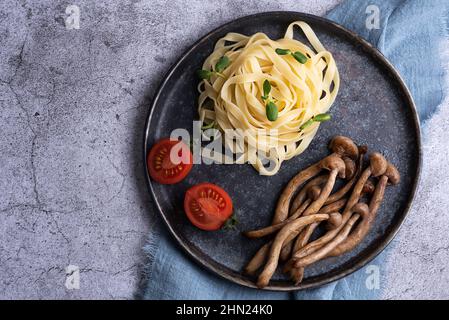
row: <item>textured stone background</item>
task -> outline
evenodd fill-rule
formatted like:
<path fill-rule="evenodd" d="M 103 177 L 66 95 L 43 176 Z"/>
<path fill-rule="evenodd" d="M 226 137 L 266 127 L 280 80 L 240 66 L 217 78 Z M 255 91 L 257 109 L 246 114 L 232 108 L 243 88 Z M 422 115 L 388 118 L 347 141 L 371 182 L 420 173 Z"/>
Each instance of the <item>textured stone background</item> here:
<path fill-rule="evenodd" d="M 141 248 L 151 227 L 151 201 L 142 177 L 141 146 L 144 120 L 151 97 L 163 74 L 181 53 L 198 38 L 223 23 L 246 14 L 272 10 L 297 10 L 322 15 L 340 1 L 332 0 L 311 2 L 306 0 L 260 1 L 48 1 L 3 0 L 0 4 L 0 294 L 2 299 L 23 298 L 98 298 L 125 299 L 133 297 L 139 285 L 142 257 Z M 427 147 L 428 177 L 424 179 L 416 205 L 394 245 L 396 249 L 389 259 L 390 272 L 382 278 L 385 298 L 447 298 L 449 294 L 449 277 L 446 267 L 449 256 L 447 197 L 448 186 L 441 181 L 441 171 L 448 172 L 441 150 L 449 145 L 448 108 L 444 108 L 433 124 Z M 81 289 L 68 291 L 64 285 L 66 268 L 70 263 L 81 268 Z M 79 30 L 66 30 L 65 25 L 65 8 L 73 3 L 80 7 L 81 21 Z"/>

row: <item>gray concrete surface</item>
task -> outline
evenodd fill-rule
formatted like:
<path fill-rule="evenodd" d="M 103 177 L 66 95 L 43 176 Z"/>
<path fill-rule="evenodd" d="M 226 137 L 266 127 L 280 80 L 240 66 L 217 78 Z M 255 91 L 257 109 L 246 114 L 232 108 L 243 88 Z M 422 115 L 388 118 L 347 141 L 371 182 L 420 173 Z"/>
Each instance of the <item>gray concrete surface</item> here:
<path fill-rule="evenodd" d="M 397 236 L 391 244 L 392 248 L 386 259 L 387 269 L 381 280 L 384 287 L 383 299 L 449 299 L 449 196 L 449 187 L 447 180 L 449 173 L 449 163 L 447 157 L 449 146 L 449 96 L 440 107 L 439 111 L 426 123 L 424 128 L 423 167 L 422 177 L 415 201 L 405 222 Z"/>
<path fill-rule="evenodd" d="M 321 15 L 340 1 L 332 0 L 310 2 L 306 0 L 260 1 L 48 1 L 3 0 L 0 4 L 0 246 L 0 298 L 53 299 L 103 298 L 108 299 L 128 299 L 133 297 L 139 285 L 142 258 L 141 247 L 151 229 L 151 203 L 142 177 L 141 146 L 143 125 L 150 99 L 164 72 L 193 41 L 226 21 L 251 13 L 272 10 L 297 10 Z M 443 120 L 439 118 L 431 120 L 439 131 L 430 134 L 428 152 L 429 171 L 439 170 L 424 177 L 420 195 L 411 215 L 395 243 L 397 248 L 389 259 L 390 271 L 384 278 L 385 298 L 447 298 L 449 290 L 446 265 L 449 260 L 448 220 L 446 211 L 448 186 L 440 176 L 447 176 L 448 170 L 443 151 L 449 146 L 449 127 L 446 107 Z M 65 8 L 72 3 L 80 7 L 80 30 L 67 30 L 65 26 Z M 65 287 L 66 275 L 65 269 L 69 264 L 80 267 L 80 289 L 70 291 Z"/>
<path fill-rule="evenodd" d="M 163 74 L 181 53 L 199 37 L 223 23 L 246 14 L 270 10 L 300 10 L 322 14 L 336 2 L 331 0 L 311 5 L 303 1 L 21 1 L 0 1 L 0 169 L 0 298 L 115 298 L 132 298 L 139 283 L 139 266 L 142 260 L 141 247 L 151 227 L 151 204 L 142 176 L 141 148 L 144 120 L 151 97 Z M 80 267 L 80 290 L 67 290 L 64 284 L 66 279 L 65 268 L 70 264 Z M 80 29 L 67 30 L 65 26 L 66 6 L 76 4 L 80 9 Z"/>

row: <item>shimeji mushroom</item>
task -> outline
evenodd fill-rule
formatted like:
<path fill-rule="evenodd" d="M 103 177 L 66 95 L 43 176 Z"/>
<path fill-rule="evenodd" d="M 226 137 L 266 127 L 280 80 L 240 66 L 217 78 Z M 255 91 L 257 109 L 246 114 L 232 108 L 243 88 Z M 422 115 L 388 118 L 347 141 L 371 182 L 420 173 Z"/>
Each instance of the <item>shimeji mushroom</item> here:
<path fill-rule="evenodd" d="M 343 160 L 345 164 L 345 177 L 350 180 L 340 189 L 328 197 L 325 203 L 326 204 L 332 203 L 342 198 L 352 187 L 356 181 L 362 169 L 363 163 L 363 157 L 367 150 L 366 146 L 357 147 L 357 145 L 349 138 L 342 136 L 336 136 L 330 142 L 329 147 L 333 152 L 334 155 L 339 155 Z M 306 227 L 298 236 L 293 247 L 293 249 L 286 246 L 282 249 L 281 256 L 282 260 L 285 261 L 292 251 L 294 253 L 306 245 L 315 230 L 319 224 L 317 222 Z M 295 284 L 299 284 L 302 280 L 304 273 L 304 268 L 292 268 L 292 260 L 284 267 L 284 272 L 290 272 L 291 278 L 294 280 Z M 356 165 L 355 161 L 358 157 L 358 162 Z"/>
<path fill-rule="evenodd" d="M 343 221 L 343 226 L 349 220 L 352 214 L 351 208 L 357 204 L 367 181 L 370 176 L 377 177 L 381 176 L 387 170 L 387 161 L 380 153 L 372 153 L 369 158 L 370 164 L 363 172 L 355 185 L 350 197 L 347 202 L 345 209 L 342 215 Z M 308 244 L 294 254 L 293 259 L 298 259 L 308 255 L 314 252 L 333 239 L 340 231 L 341 227 L 336 229 L 330 230 L 324 235 L 318 239 Z"/>
<path fill-rule="evenodd" d="M 346 169 L 345 173 L 346 179 L 348 179 L 349 180 L 353 178 L 357 170 L 357 166 L 355 161 L 354 160 L 346 156 L 342 158 L 345 163 L 345 167 Z"/>
<path fill-rule="evenodd" d="M 319 162 L 319 166 L 321 170 L 326 170 L 330 171 L 327 180 L 320 193 L 317 199 L 311 203 L 311 205 L 304 211 L 303 215 L 307 216 L 308 215 L 316 213 L 320 210 L 329 196 L 334 186 L 337 176 L 344 178 L 345 176 L 345 165 L 343 160 L 337 156 L 333 155 L 330 155 Z"/>
<path fill-rule="evenodd" d="M 320 194 L 319 198 L 310 205 L 303 213 L 304 216 L 317 213 L 324 204 L 328 198 L 330 193 L 334 186 L 336 179 L 337 175 L 343 178 L 345 177 L 345 167 L 344 162 L 337 154 L 333 154 L 323 159 L 321 164 L 323 169 L 326 169 L 330 171 L 326 184 Z M 283 247 L 280 258 L 283 261 L 287 260 L 290 255 L 291 251 L 291 243 L 294 238 L 299 234 L 299 231 L 295 231 L 288 237 Z"/>
<path fill-rule="evenodd" d="M 308 208 L 307 205 L 301 207 L 308 209 L 303 212 L 297 209 L 296 215 L 299 216 L 303 213 L 308 215 L 316 213 L 322 206 L 332 189 L 335 181 L 336 177 L 329 179 L 330 175 L 328 176 L 327 188 L 323 191 L 325 192 L 320 191 L 320 197 L 314 201 Z M 260 248 L 243 270 L 248 274 L 254 274 L 261 266 L 264 262 L 271 246 L 273 242 L 269 242 Z M 329 156 L 320 161 L 320 168 L 322 169 L 326 168 L 331 171 L 332 175 L 344 175 L 344 169 L 345 171 L 344 163 L 341 159 L 335 156 Z M 290 243 L 296 236 L 301 229 L 297 229 L 289 235 L 285 242 L 282 244 L 281 249 Z M 248 231 L 245 235 L 252 235 Z M 289 220 L 287 224 L 293 222 Z M 315 190 L 313 193 L 318 194 Z M 333 174 L 332 171 L 336 171 Z M 341 206 L 341 203 L 337 204 Z M 309 200 L 308 198 L 305 203 Z"/>
<path fill-rule="evenodd" d="M 278 230 L 277 226 L 280 225 L 280 227 L 284 226 L 287 223 L 296 219 L 300 216 L 314 199 L 315 201 L 321 192 L 321 189 L 317 188 L 314 184 L 312 184 L 306 187 L 307 191 L 306 194 L 308 197 L 300 207 L 296 211 L 294 215 L 290 217 L 286 220 L 277 225 L 273 225 L 267 228 L 256 230 L 261 232 L 272 231 L 270 230 L 264 230 L 274 226 Z M 256 253 L 244 269 L 245 274 L 254 275 L 257 270 L 262 266 L 265 261 L 272 243 L 272 240 L 261 247 Z M 336 202 L 322 213 L 330 212 L 329 209 L 336 208 L 336 205 L 341 206 L 345 205 L 340 203 Z M 243 233 L 246 234 L 248 237 L 248 233 Z M 322 208 L 326 209 L 326 207 Z M 313 189 L 314 190 L 308 190 Z"/>
<path fill-rule="evenodd" d="M 368 151 L 366 146 L 357 147 L 351 139 L 343 136 L 335 136 L 329 144 L 332 154 L 300 172 L 291 179 L 282 193 L 277 204 L 272 225 L 265 228 L 244 233 L 249 237 L 254 238 L 265 236 L 278 231 L 273 240 L 262 246 L 245 268 L 245 272 L 254 275 L 259 268 L 264 265 L 263 269 L 258 278 L 257 283 L 258 287 L 264 287 L 268 284 L 280 261 L 288 258 L 291 254 L 291 259 L 284 265 L 284 272 L 289 272 L 296 284 L 301 283 L 304 273 L 304 267 L 329 256 L 339 255 L 352 249 L 359 244 L 369 231 L 383 198 L 387 183 L 394 184 L 399 182 L 399 172 L 380 153 L 372 153 L 369 158 L 369 166 L 362 171 L 364 154 Z M 326 233 L 314 241 L 308 243 L 315 229 L 324 220 Z M 348 180 L 331 195 L 337 176 Z M 366 193 L 374 193 L 368 205 L 359 200 Z M 375 187 L 370 177 L 378 177 L 378 182 Z M 328 174 L 319 175 L 323 169 L 330 170 Z M 344 197 L 352 190 L 348 200 Z M 305 185 L 301 190 L 297 191 L 301 185 Z M 338 211 L 344 207 L 343 213 Z M 294 193 L 298 194 L 293 198 Z"/>
<path fill-rule="evenodd" d="M 347 200 L 348 199 L 344 198 L 327 205 L 322 207 L 319 211 L 318 213 L 323 214 L 327 214 L 331 215 L 344 207 L 346 203 Z M 284 267 L 283 272 L 287 273 L 288 272 L 292 270 L 293 265 L 290 260 Z M 294 249 L 296 245 L 297 247 L 297 242 L 301 240 L 299 236 L 296 239 Z M 284 250 L 285 246 L 283 249 Z M 282 250 L 281 253 L 282 255 Z"/>
<path fill-rule="evenodd" d="M 275 232 L 279 230 L 288 223 L 300 217 L 301 215 L 312 201 L 316 200 L 319 196 L 321 192 L 321 188 L 315 185 L 307 186 L 307 194 L 308 198 L 304 202 L 293 215 L 289 217 L 285 220 L 277 224 L 266 227 L 261 229 L 243 232 L 244 235 L 249 238 L 258 238 L 266 236 Z"/>
<path fill-rule="evenodd" d="M 315 223 L 310 225 L 303 229 L 301 234 L 297 238 L 297 239 L 293 248 L 293 253 L 298 251 L 307 244 L 309 240 L 316 228 L 320 224 Z M 330 217 L 326 224 L 326 229 L 329 230 L 335 229 L 341 225 L 342 219 L 342 215 L 337 212 L 332 212 L 338 210 L 342 208 L 344 205 L 340 207 L 336 206 L 334 208 L 330 205 L 328 205 L 329 209 L 335 209 L 331 211 L 320 210 L 320 213 L 329 213 Z M 294 260 L 290 260 L 286 265 L 283 272 L 290 272 L 290 276 L 297 286 L 301 282 L 304 274 L 304 267 L 293 267 L 294 263 Z M 370 194 L 374 191 L 374 187 L 371 181 L 367 180 L 362 190 L 361 195 L 366 194 Z"/>
<path fill-rule="evenodd" d="M 289 241 L 283 247 L 281 251 L 280 258 L 281 261 L 285 261 L 288 260 L 292 251 L 293 245 L 293 241 Z M 309 188 L 308 193 L 308 201 L 312 200 L 316 200 L 320 195 L 321 191 L 321 188 L 317 186 L 313 186 Z M 306 211 L 302 213 L 306 214 Z M 324 212 L 319 212 L 322 213 L 326 213 Z"/>
<path fill-rule="evenodd" d="M 329 214 L 329 218 L 326 223 L 325 226 L 327 230 L 335 229 L 335 228 L 339 227 L 342 223 L 342 215 L 338 212 L 334 212 Z"/>
<path fill-rule="evenodd" d="M 359 152 L 358 148 L 352 140 L 346 137 L 340 136 L 336 136 L 331 141 L 329 147 L 333 152 L 331 155 L 314 164 L 303 170 L 291 179 L 282 193 L 278 202 L 272 224 L 276 224 L 286 219 L 288 215 L 291 199 L 297 188 L 307 181 L 320 173 L 323 168 L 322 165 L 329 157 L 335 158 L 335 156 L 344 157 L 348 157 L 352 159 L 357 159 Z M 345 177 L 345 171 L 339 175 L 343 178 Z"/>
<path fill-rule="evenodd" d="M 321 208 L 331 192 L 335 183 L 337 176 L 338 175 L 344 178 L 345 170 L 345 166 L 343 160 L 339 157 L 335 155 L 331 155 L 320 161 L 320 168 L 330 170 L 328 180 L 322 189 L 318 198 L 310 204 L 310 205 L 304 212 L 302 217 L 290 222 L 282 228 L 276 236 L 271 247 L 268 260 L 263 270 L 258 279 L 257 285 L 260 287 L 265 287 L 268 283 L 277 267 L 282 247 L 287 244 L 287 238 L 291 238 L 289 241 L 293 240 L 292 235 L 296 236 L 297 230 L 309 224 L 327 219 L 329 216 L 326 214 L 316 214 Z M 303 219 L 308 222 L 307 218 L 316 218 L 314 219 L 310 219 L 310 223 L 299 221 Z"/>
<path fill-rule="evenodd" d="M 350 179 L 346 184 L 334 193 L 330 195 L 328 199 L 325 204 L 331 203 L 340 199 L 348 193 L 354 184 L 357 180 L 359 175 L 362 171 L 363 165 L 363 157 L 367 150 L 367 146 L 360 146 L 359 149 L 359 157 L 357 163 L 356 170 L 353 174 L 350 170 L 346 169 L 345 176 L 346 174 L 346 179 Z M 348 168 L 348 156 L 344 158 L 346 168 Z"/>
<path fill-rule="evenodd" d="M 264 263 L 266 259 L 271 247 L 272 241 L 270 241 L 262 246 L 256 253 L 244 268 L 244 273 L 250 275 L 254 275 Z"/>
<path fill-rule="evenodd" d="M 346 165 L 347 165 L 348 161 L 343 159 L 345 163 L 345 175 L 349 173 L 351 177 L 349 182 L 344 185 L 341 189 L 329 196 L 325 203 L 325 204 L 329 204 L 337 201 L 341 199 L 350 189 L 355 182 L 362 169 L 363 161 L 363 156 L 366 151 L 366 147 L 362 147 L 357 154 L 359 155 L 358 165 L 356 171 L 357 172 L 348 172 Z M 306 245 L 310 237 L 317 226 L 317 223 L 309 226 L 303 231 L 301 235 L 296 242 L 293 253 L 295 252 L 305 245 Z M 343 142 L 347 145 L 348 145 L 347 149 L 351 150 L 355 149 L 351 145 L 353 144 L 351 139 L 349 142 L 348 138 L 337 136 L 337 140 L 345 141 Z M 334 148 L 337 152 L 339 150 Z M 333 145 L 331 141 L 331 146 Z M 345 157 L 347 159 L 351 158 Z"/>
<path fill-rule="evenodd" d="M 265 261 L 272 243 L 272 240 L 261 247 L 246 266 L 244 270 L 245 274 L 254 275 L 257 270 L 262 266 Z M 301 216 L 301 215 L 309 205 L 311 201 L 317 198 L 313 199 L 307 198 L 303 203 L 296 211 L 294 216 L 289 217 L 290 221 L 297 218 Z M 308 194 L 316 195 L 316 192 L 305 192 L 306 196 Z M 306 191 L 309 189 L 310 188 L 306 188 Z M 311 186 L 314 187 L 313 183 Z"/>
<path fill-rule="evenodd" d="M 357 163 L 350 157 L 343 154 L 342 158 L 345 163 L 345 178 L 350 180 L 345 185 L 329 196 L 325 203 L 326 205 L 339 200 L 351 189 L 362 169 L 363 161 L 363 156 L 367 151 L 367 146 L 362 146 L 358 148 L 359 159 L 358 159 Z M 293 200 L 290 211 L 290 214 L 294 213 L 304 201 L 306 197 L 307 187 L 315 185 L 321 185 L 327 180 L 328 176 L 326 174 L 315 178 L 309 181 Z M 340 144 L 332 140 L 330 146 L 338 145 L 338 149 L 334 147 L 335 154 L 340 155 L 342 149 L 339 144 L 347 145 L 348 152 L 352 157 L 356 154 L 354 150 L 355 144 L 349 138 L 338 136 L 335 141 L 340 141 Z"/>
<path fill-rule="evenodd" d="M 319 186 L 323 184 L 327 181 L 328 177 L 327 175 L 316 176 L 315 178 L 310 180 L 298 193 L 292 202 L 292 203 L 290 211 L 290 216 L 294 214 L 307 199 L 307 193 L 309 189 L 310 188 L 314 186 Z"/>
<path fill-rule="evenodd" d="M 368 180 L 367 180 L 362 190 L 362 195 L 365 194 L 373 194 L 375 190 L 375 186 L 372 181 Z"/>
<path fill-rule="evenodd" d="M 392 185 L 397 185 L 400 181 L 400 174 L 396 167 L 390 163 L 388 163 L 387 168 L 384 174 L 380 178 L 375 190 L 372 198 L 370 202 L 370 212 L 377 212 L 378 209 L 383 199 L 384 194 L 387 183 L 389 183 Z"/>
<path fill-rule="evenodd" d="M 321 185 L 328 180 L 328 175 L 322 175 L 316 177 L 312 179 L 301 189 L 293 200 L 289 213 L 289 216 L 297 216 L 297 211 L 304 212 L 304 206 L 307 207 L 311 201 L 310 197 L 306 199 L 309 188 Z M 283 261 L 287 260 L 290 255 L 293 245 L 291 240 L 283 247 L 279 258 Z"/>
<path fill-rule="evenodd" d="M 299 259 L 295 263 L 295 268 L 304 267 L 309 265 L 325 257 L 337 246 L 345 240 L 348 236 L 352 228 L 356 222 L 360 217 L 365 217 L 369 215 L 369 210 L 368 206 L 364 203 L 357 203 L 351 210 L 351 216 L 349 220 L 343 225 L 343 221 L 337 229 L 340 229 L 339 233 L 329 242 L 321 248 L 313 253 L 309 255 Z"/>
<path fill-rule="evenodd" d="M 285 220 L 288 216 L 290 204 L 291 199 L 298 187 L 308 180 L 319 174 L 322 169 L 321 163 L 324 159 L 316 163 L 303 170 L 293 177 L 289 182 L 279 198 L 272 224 L 276 224 L 281 222 Z"/>
<path fill-rule="evenodd" d="M 389 162 L 386 171 L 380 178 L 369 204 L 369 214 L 365 216 L 362 216 L 362 220 L 351 232 L 349 236 L 333 250 L 327 256 L 337 256 L 347 252 L 355 248 L 365 237 L 368 233 L 372 225 L 383 198 L 386 186 L 388 182 L 393 185 L 399 184 L 400 179 L 400 175 L 395 166 L 390 163 Z"/>
<path fill-rule="evenodd" d="M 314 214 L 307 216 L 301 217 L 283 227 L 278 233 L 273 241 L 271 246 L 269 255 L 268 260 L 262 272 L 258 277 L 257 286 L 261 288 L 265 287 L 268 283 L 276 269 L 278 264 L 280 251 L 285 240 L 291 233 L 293 231 L 312 223 L 325 220 L 329 218 L 329 215 L 325 214 Z"/>
<path fill-rule="evenodd" d="M 329 148 L 333 153 L 338 155 L 343 158 L 346 157 L 355 160 L 358 158 L 359 153 L 359 149 L 355 143 L 349 138 L 344 136 L 336 136 L 330 141 L 329 146 Z"/>

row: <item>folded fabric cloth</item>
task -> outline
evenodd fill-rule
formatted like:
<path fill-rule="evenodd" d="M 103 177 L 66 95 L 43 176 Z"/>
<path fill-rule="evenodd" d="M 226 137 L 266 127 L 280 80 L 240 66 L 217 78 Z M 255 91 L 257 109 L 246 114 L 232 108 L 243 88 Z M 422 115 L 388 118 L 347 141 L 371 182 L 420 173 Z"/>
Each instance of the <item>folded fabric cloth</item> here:
<path fill-rule="evenodd" d="M 427 120 L 443 99 L 445 73 L 442 64 L 440 47 L 443 41 L 447 41 L 448 37 L 447 19 L 449 11 L 449 3 L 445 0 L 424 1 L 402 0 L 350 0 L 342 3 L 328 14 L 328 18 L 341 24 L 365 38 L 382 52 L 399 71 L 411 91 L 416 103 L 421 120 Z M 366 285 L 368 278 L 372 271 L 368 267 L 373 265 L 380 269 L 375 272 L 383 273 L 386 268 L 384 263 L 385 257 L 393 248 L 387 249 L 366 267 L 340 280 L 316 289 L 305 290 L 291 293 L 281 292 L 272 292 L 245 288 L 222 279 L 204 270 L 188 257 L 184 253 L 176 244 L 159 221 L 155 221 L 144 250 L 148 257 L 148 264 L 146 265 L 145 286 L 141 296 L 146 299 L 374 299 L 380 296 L 382 288 Z M 380 19 L 379 28 L 370 29 L 366 27 L 366 18 L 378 9 Z"/>
<path fill-rule="evenodd" d="M 358 1 L 351 0 L 345 2 L 329 13 L 327 17 L 354 31 L 378 48 L 398 70 L 411 92 L 418 109 L 421 121 L 427 120 L 435 111 L 442 101 L 445 84 L 444 70 L 442 66 L 441 45 L 448 40 L 448 26 L 449 2 L 444 0 L 427 1 L 413 0 L 394 0 L 384 1 L 378 0 L 370 1 L 366 0 Z M 366 29 L 367 9 L 369 5 L 379 7 L 380 29 Z"/>

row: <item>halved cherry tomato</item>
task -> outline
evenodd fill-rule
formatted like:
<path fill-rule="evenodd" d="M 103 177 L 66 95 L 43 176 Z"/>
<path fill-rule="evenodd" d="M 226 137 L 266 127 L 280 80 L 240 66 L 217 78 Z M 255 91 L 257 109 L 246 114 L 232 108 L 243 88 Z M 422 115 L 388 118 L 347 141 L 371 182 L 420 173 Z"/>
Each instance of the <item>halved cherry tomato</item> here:
<path fill-rule="evenodd" d="M 187 190 L 184 200 L 184 209 L 189 220 L 197 227 L 204 230 L 216 230 L 220 228 L 232 214 L 233 208 L 232 201 L 228 193 L 218 186 L 210 183 L 200 183 Z"/>
<path fill-rule="evenodd" d="M 181 141 L 175 140 L 170 140 L 170 137 L 159 141 L 152 147 L 147 157 L 147 163 L 150 176 L 156 181 L 162 184 L 174 184 L 179 182 L 187 176 L 192 167 L 192 154 L 188 146 Z M 178 154 L 171 158 L 171 151 L 176 145 L 176 149 L 174 151 L 178 150 Z"/>

